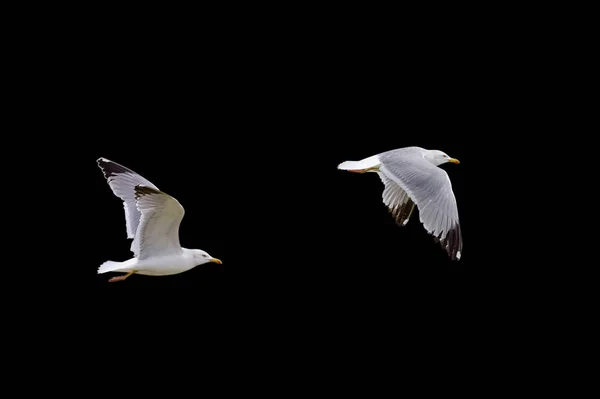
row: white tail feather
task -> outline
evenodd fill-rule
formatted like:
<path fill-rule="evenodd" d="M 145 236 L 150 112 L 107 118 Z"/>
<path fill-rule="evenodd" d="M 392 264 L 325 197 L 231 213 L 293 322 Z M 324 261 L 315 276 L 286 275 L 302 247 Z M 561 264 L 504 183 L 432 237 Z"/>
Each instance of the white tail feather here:
<path fill-rule="evenodd" d="M 380 164 L 379 157 L 376 155 L 364 159 L 359 161 L 347 161 L 343 162 L 338 165 L 338 169 L 347 170 L 357 170 L 371 168 L 376 166 Z"/>
<path fill-rule="evenodd" d="M 120 269 L 122 265 L 122 262 L 106 261 L 98 268 L 98 274 L 100 274 Z"/>

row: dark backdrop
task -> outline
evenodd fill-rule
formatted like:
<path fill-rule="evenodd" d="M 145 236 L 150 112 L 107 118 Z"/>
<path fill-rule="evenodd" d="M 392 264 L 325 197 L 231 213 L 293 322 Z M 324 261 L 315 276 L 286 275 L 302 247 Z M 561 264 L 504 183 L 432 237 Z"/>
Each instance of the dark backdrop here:
<path fill-rule="evenodd" d="M 405 40 L 395 48 L 388 42 L 364 41 L 359 34 L 342 40 L 316 40 L 314 46 L 304 46 L 305 37 L 278 40 L 266 31 L 270 44 L 245 43 L 242 36 L 225 46 L 204 42 L 199 52 L 174 43 L 122 44 L 82 57 L 72 72 L 81 82 L 73 93 L 71 118 L 65 128 L 63 148 L 71 154 L 81 190 L 85 190 L 86 204 L 78 218 L 85 220 L 79 237 L 86 262 L 73 266 L 86 274 L 98 300 L 100 316 L 128 308 L 168 314 L 182 306 L 206 315 L 226 308 L 228 312 L 272 309 L 287 315 L 294 309 L 323 319 L 363 311 L 374 317 L 409 310 L 441 293 L 441 297 L 459 296 L 465 281 L 482 270 L 481 262 L 475 259 L 465 176 L 481 169 L 470 162 L 465 140 L 482 145 L 489 139 L 482 133 L 480 76 L 474 71 L 478 62 L 466 47 L 444 43 L 444 36 Z M 138 172 L 181 202 L 187 211 L 179 229 L 182 246 L 200 248 L 221 259 L 224 265 L 205 265 L 179 275 L 163 277 L 133 276 L 123 282 L 107 283 L 112 274 L 96 275 L 97 267 L 105 260 L 123 261 L 132 256 L 125 233 L 124 214 L 120 200 L 113 195 L 95 162 L 103 156 Z M 335 169 L 339 162 L 364 158 L 383 151 L 410 145 L 442 150 L 462 163 L 442 165 L 450 175 L 458 205 L 464 243 L 463 258 L 454 263 L 421 225 L 415 212 L 406 227 L 397 227 L 381 200 L 383 186 L 376 174 L 357 175 Z"/>
<path fill-rule="evenodd" d="M 211 103 L 210 98 L 170 97 L 163 91 L 135 96 L 129 100 L 115 99 L 110 106 L 95 112 L 80 170 L 91 192 L 86 204 L 93 210 L 88 216 L 92 254 L 84 268 L 92 275 L 103 260 L 128 260 L 130 241 L 125 238 L 124 214 L 120 200 L 114 197 L 95 162 L 101 156 L 122 164 L 141 174 L 182 203 L 186 211 L 180 230 L 181 244 L 188 248 L 200 248 L 223 260 L 223 265 L 202 266 L 180 275 L 165 277 L 134 276 L 122 283 L 110 284 L 105 281 L 114 274 L 96 276 L 95 286 L 100 295 L 131 294 L 138 290 L 190 292 L 210 292 L 239 300 L 268 294 L 300 301 L 324 300 L 392 295 L 413 290 L 411 280 L 435 278 L 461 279 L 478 266 L 471 256 L 469 240 L 469 214 L 466 206 L 465 171 L 472 168 L 466 151 L 460 109 L 428 100 L 419 105 L 389 96 L 377 97 L 378 89 L 364 89 L 325 100 L 319 94 L 310 95 L 295 84 L 289 84 L 286 89 L 299 94 L 286 101 L 261 97 L 243 104 Z M 357 160 L 391 149 L 410 145 L 440 149 L 462 161 L 460 165 L 447 164 L 442 166 L 450 175 L 458 205 L 464 241 L 464 256 L 459 262 L 452 261 L 420 224 L 416 211 L 407 226 L 398 228 L 382 201 L 383 184 L 375 174 L 357 175 L 338 170 L 336 165 L 345 160 Z M 410 91 L 419 100 L 420 90 Z M 265 96 L 272 88 L 263 88 Z"/>
<path fill-rule="evenodd" d="M 327 13 L 317 8 L 306 17 L 265 7 L 262 21 L 233 6 L 220 15 L 178 12 L 172 17 L 147 18 L 140 7 L 129 15 L 113 9 L 93 26 L 91 20 L 100 10 L 68 18 L 81 26 L 72 27 L 48 17 L 53 32 L 62 28 L 64 37 L 56 38 L 42 31 L 34 40 L 44 52 L 22 45 L 22 52 L 36 55 L 36 62 L 26 63 L 36 90 L 20 92 L 40 104 L 45 112 L 28 111 L 18 131 L 29 142 L 22 154 L 7 142 L 3 150 L 19 154 L 19 162 L 4 163 L 4 168 L 29 167 L 28 161 L 39 153 L 49 182 L 42 197 L 38 171 L 11 173 L 34 188 L 31 207 L 7 207 L 8 213 L 50 216 L 57 222 L 38 222 L 17 238 L 28 245 L 24 265 L 9 263 L 5 270 L 24 269 L 28 279 L 3 279 L 7 287 L 16 288 L 7 305 L 61 299 L 61 306 L 49 306 L 35 329 L 5 322 L 7 328 L 28 339 L 23 349 L 45 338 L 56 354 L 44 358 L 58 371 L 71 346 L 83 360 L 69 364 L 92 381 L 85 390 L 157 387 L 171 371 L 178 376 L 170 391 L 189 380 L 200 394 L 214 373 L 227 380 L 221 387 L 249 387 L 234 376 L 235 366 L 267 388 L 292 375 L 300 380 L 285 387 L 290 392 L 320 379 L 353 389 L 363 381 L 370 393 L 388 379 L 398 391 L 416 376 L 420 387 L 450 387 L 438 378 L 457 372 L 461 391 L 475 379 L 462 362 L 495 376 L 482 360 L 465 357 L 465 348 L 474 346 L 479 357 L 497 362 L 493 348 L 506 348 L 506 337 L 522 337 L 522 328 L 507 329 L 494 315 L 486 296 L 505 304 L 513 294 L 510 289 L 490 290 L 493 273 L 518 279 L 522 258 L 506 250 L 512 237 L 491 241 L 492 252 L 477 257 L 480 242 L 496 230 L 519 228 L 502 207 L 490 208 L 490 197 L 479 190 L 487 169 L 510 163 L 485 152 L 507 137 L 498 125 L 503 116 L 489 117 L 492 106 L 509 116 L 514 90 L 504 104 L 490 104 L 508 70 L 521 70 L 520 59 L 506 61 L 478 24 L 486 25 L 488 15 L 471 16 L 475 9 L 456 10 L 457 16 L 430 5 L 422 12 L 376 10 L 371 17 L 345 4 Z M 95 162 L 103 156 L 138 172 L 181 202 L 186 211 L 179 233 L 183 247 L 204 249 L 224 263 L 202 266 L 178 275 L 162 277 L 133 276 L 123 282 L 107 283 L 112 274 L 97 275 L 97 267 L 106 260 L 122 261 L 131 257 L 121 201 L 113 195 Z M 463 259 L 454 263 L 419 223 L 417 212 L 405 227 L 396 226 L 381 199 L 383 186 L 375 174 L 357 175 L 335 169 L 341 161 L 361 159 L 386 150 L 411 145 L 439 149 L 460 160 L 461 165 L 446 165 L 457 200 L 464 242 Z M 21 288 L 44 270 L 65 282 L 65 287 L 41 281 L 48 294 L 31 295 Z M 538 198 L 518 202 L 494 183 L 494 197 L 528 206 Z M 70 379 L 53 379 L 62 389 L 82 381 L 69 372 Z M 493 34 L 504 37 L 513 27 L 505 21 Z M 29 364 L 39 364 L 43 356 L 29 357 L 17 351 Z M 37 246 L 41 240 L 52 243 L 44 254 Z M 23 318 L 38 321 L 32 314 L 18 311 Z M 505 337 L 490 337 L 489 332 L 504 331 Z M 7 193 L 21 193 L 6 183 Z M 475 308 L 465 319 L 459 314 Z"/>

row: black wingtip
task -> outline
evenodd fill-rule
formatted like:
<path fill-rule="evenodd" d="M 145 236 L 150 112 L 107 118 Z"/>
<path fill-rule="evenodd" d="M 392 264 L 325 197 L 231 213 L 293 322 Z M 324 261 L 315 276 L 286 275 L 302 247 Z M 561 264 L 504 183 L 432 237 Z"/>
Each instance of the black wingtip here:
<path fill-rule="evenodd" d="M 457 222 L 446 234 L 444 238 L 442 238 L 442 231 L 437 235 L 430 233 L 433 236 L 434 242 L 439 243 L 446 252 L 448 256 L 451 260 L 456 261 L 460 260 L 462 252 L 462 239 L 460 226 Z"/>
<path fill-rule="evenodd" d="M 131 173 L 133 174 L 136 173 L 127 168 L 119 164 L 105 158 L 101 157 L 96 160 L 103 173 L 105 178 L 107 179 L 112 176 L 116 174 L 123 173 Z"/>
<path fill-rule="evenodd" d="M 460 260 L 462 249 L 462 240 L 460 226 L 457 222 L 448 232 L 445 238 L 441 240 L 439 240 L 442 246 L 446 251 L 448 255 L 451 260 L 456 261 Z"/>
<path fill-rule="evenodd" d="M 112 161 L 106 158 L 102 157 L 101 157 L 96 160 L 96 161 L 98 165 L 102 167 L 102 166 L 110 163 L 114 163 Z"/>

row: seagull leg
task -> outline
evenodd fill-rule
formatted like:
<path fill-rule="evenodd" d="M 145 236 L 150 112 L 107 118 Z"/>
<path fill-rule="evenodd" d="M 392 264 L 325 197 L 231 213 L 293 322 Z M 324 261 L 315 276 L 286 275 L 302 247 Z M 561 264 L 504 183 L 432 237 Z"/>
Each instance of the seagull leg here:
<path fill-rule="evenodd" d="M 136 272 L 135 270 L 130 272 L 129 272 L 126 274 L 120 276 L 114 277 L 109 280 L 109 282 L 116 282 L 125 280 L 127 278 Z"/>
<path fill-rule="evenodd" d="M 372 167 L 364 169 L 348 169 L 349 172 L 356 173 L 364 173 L 372 171 L 377 171 L 379 170 L 379 166 L 374 166 L 376 167 Z"/>

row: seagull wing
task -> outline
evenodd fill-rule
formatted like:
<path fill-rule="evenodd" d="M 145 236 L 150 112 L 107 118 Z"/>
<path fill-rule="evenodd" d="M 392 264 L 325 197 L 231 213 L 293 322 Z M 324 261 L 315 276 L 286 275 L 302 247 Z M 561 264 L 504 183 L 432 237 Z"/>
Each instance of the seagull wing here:
<path fill-rule="evenodd" d="M 462 239 L 456 202 L 450 180 L 445 170 L 433 165 L 416 152 L 392 152 L 379 155 L 380 162 L 379 172 L 388 179 L 384 193 L 384 203 L 387 191 L 388 196 L 396 195 L 395 203 L 403 209 L 403 192 L 415 203 L 419 210 L 420 219 L 426 230 L 436 238 L 452 259 L 460 259 L 462 250 Z"/>
<path fill-rule="evenodd" d="M 138 259 L 144 259 L 156 256 L 161 256 L 179 254 L 183 252 L 179 240 L 179 229 L 180 223 L 184 215 L 184 209 L 176 199 L 164 193 L 153 187 L 138 185 L 134 187 L 135 195 L 135 199 L 137 208 L 141 214 L 140 222 L 132 246 L 134 253 Z"/>
<path fill-rule="evenodd" d="M 117 163 L 104 158 L 99 158 L 97 162 L 114 194 L 122 200 L 124 205 L 126 224 L 127 238 L 134 238 L 140 221 L 141 213 L 136 207 L 135 194 L 134 190 L 136 185 L 143 185 L 158 190 L 158 188 L 142 176 L 123 166 Z M 131 249 L 133 252 L 133 242 Z"/>

